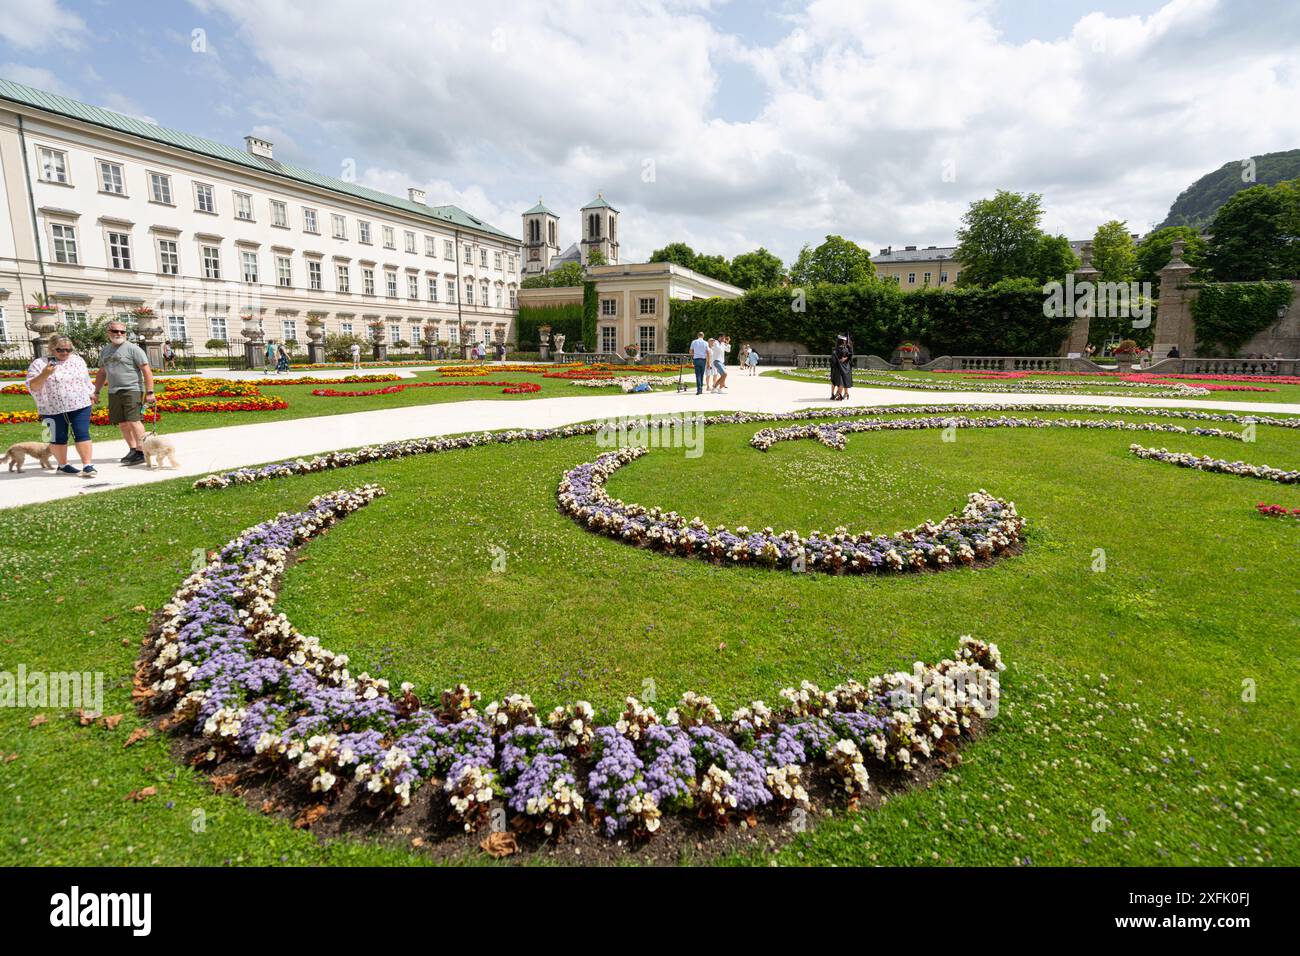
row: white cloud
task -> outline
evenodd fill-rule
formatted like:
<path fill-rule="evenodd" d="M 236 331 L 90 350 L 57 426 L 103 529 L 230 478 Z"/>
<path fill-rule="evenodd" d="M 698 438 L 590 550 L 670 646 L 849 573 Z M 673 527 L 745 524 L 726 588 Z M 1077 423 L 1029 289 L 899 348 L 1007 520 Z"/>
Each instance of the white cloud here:
<path fill-rule="evenodd" d="M 577 208 L 599 189 L 623 212 L 623 256 L 640 257 L 674 238 L 731 255 L 762 244 L 790 260 L 803 242 L 837 232 L 873 246 L 948 242 L 967 203 L 1000 188 L 1043 192 L 1048 228 L 1081 238 L 1112 216 L 1144 230 L 1194 178 L 1239 155 L 1300 146 L 1300 8 L 1287 0 L 1253 4 L 1248 15 L 1216 0 L 1173 0 L 1148 18 L 1087 14 L 1061 39 L 1011 44 L 998 33 L 990 2 L 948 0 L 903 5 L 893 0 L 819 0 L 785 15 L 790 30 L 769 45 L 719 31 L 709 2 L 558 3 L 432 6 L 420 0 L 393 0 L 360 37 L 352 0 L 319 0 L 308 20 L 289 7 L 246 0 L 199 0 L 199 9 L 228 18 L 262 70 L 246 77 L 244 115 L 289 134 L 311 132 L 357 160 L 366 181 L 404 196 L 406 185 L 425 183 L 431 203 L 453 202 L 516 234 L 519 213 L 541 195 L 561 214 L 565 245 L 577 235 Z M 711 113 L 723 64 L 751 69 L 760 83 L 750 122 L 725 122 Z M 647 159 L 654 162 L 653 182 L 643 177 Z"/>
<path fill-rule="evenodd" d="M 17 63 L 0 64 L 0 75 L 7 79 L 53 93 L 74 97 L 78 95 L 76 88 L 68 85 L 62 78 L 49 69 Z"/>
<path fill-rule="evenodd" d="M 57 0 L 0 0 L 0 38 L 22 50 L 40 51 L 51 47 L 80 48 L 86 36 L 86 26 L 81 17 L 62 8 Z"/>

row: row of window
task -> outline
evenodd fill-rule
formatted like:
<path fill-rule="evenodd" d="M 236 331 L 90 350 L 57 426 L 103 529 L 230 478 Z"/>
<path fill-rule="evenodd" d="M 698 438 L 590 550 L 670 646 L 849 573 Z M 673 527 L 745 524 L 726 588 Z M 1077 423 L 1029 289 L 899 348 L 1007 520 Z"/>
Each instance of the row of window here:
<path fill-rule="evenodd" d="M 47 182 L 71 185 L 67 152 L 39 145 L 38 156 L 41 179 Z M 96 160 L 100 192 L 126 197 L 125 173 L 122 164 L 106 160 Z M 169 174 L 147 170 L 149 197 L 152 202 L 175 206 L 172 178 Z M 218 211 L 215 186 L 194 181 L 194 211 L 217 215 Z M 254 223 L 254 197 L 249 193 L 232 189 L 232 205 L 236 219 Z M 290 229 L 288 204 L 282 200 L 268 199 L 271 225 Z M 319 210 L 301 205 L 301 225 L 303 233 L 320 235 Z M 492 254 L 492 269 L 515 274 L 517 265 L 517 257 L 495 249 Z M 331 235 L 338 240 L 349 240 L 347 217 L 342 214 L 330 213 Z M 358 242 L 372 245 L 372 222 L 358 219 L 356 223 Z M 380 227 L 383 248 L 396 250 L 396 228 L 382 223 Z M 423 238 L 424 255 L 434 258 L 438 252 L 438 237 L 425 234 Z M 410 254 L 417 254 L 417 232 L 404 229 L 404 250 Z M 455 256 L 453 239 L 442 239 L 442 258 L 452 262 Z M 473 244 L 462 243 L 464 263 L 473 264 Z M 488 268 L 488 249 L 479 248 L 480 267 Z"/>
<path fill-rule="evenodd" d="M 656 314 L 657 308 L 657 299 L 650 297 L 639 297 L 638 314 L 643 316 Z M 606 316 L 617 316 L 617 298 L 601 298 L 601 315 Z"/>
<path fill-rule="evenodd" d="M 638 345 L 641 353 L 652 353 L 657 351 L 657 330 L 655 325 L 642 325 L 637 328 Z M 600 330 L 600 352 L 613 353 L 618 350 L 617 331 L 616 326 L 602 326 Z"/>
<path fill-rule="evenodd" d="M 913 272 L 909 272 L 907 276 L 907 284 L 912 285 L 916 284 L 917 273 Z M 923 277 L 922 284 L 926 285 L 930 284 L 933 274 L 932 272 L 924 272 Z M 946 284 L 948 281 L 948 272 L 939 272 L 939 284 Z M 901 277 L 898 273 L 888 277 L 896 284 L 901 284 Z M 954 283 L 959 273 L 955 273 L 953 277 Z"/>
<path fill-rule="evenodd" d="M 423 341 L 423 320 L 411 319 L 406 332 L 400 322 L 389 323 L 387 327 L 388 342 L 406 341 L 413 344 Z M 192 329 L 186 315 L 166 315 L 165 320 L 166 337 L 170 342 L 190 342 Z M 226 315 L 209 315 L 207 319 L 207 335 L 209 339 L 229 340 L 229 323 Z M 281 340 L 299 342 L 299 325 L 296 319 L 281 319 L 280 327 Z M 340 333 L 349 336 L 356 334 L 366 338 L 370 327 L 345 320 L 340 322 Z M 64 322 L 86 322 L 88 312 L 76 310 L 64 310 Z M 120 313 L 114 318 L 127 325 L 134 339 L 135 319 L 130 313 Z M 454 322 L 444 330 L 450 343 L 457 344 L 459 340 L 459 327 Z M 0 307 L 0 342 L 8 340 L 4 319 L 4 310 Z M 471 340 L 481 340 L 484 333 L 473 331 Z M 504 330 L 495 331 L 497 339 L 504 339 Z"/>
<path fill-rule="evenodd" d="M 67 223 L 51 222 L 50 227 L 53 258 L 58 264 L 80 265 L 76 226 Z M 130 233 L 110 229 L 105 232 L 109 267 L 116 270 L 136 270 Z M 161 275 L 180 275 L 179 243 L 174 239 L 158 238 L 156 244 L 158 271 Z M 223 278 L 221 247 L 216 244 L 199 242 L 201 275 L 204 279 L 219 280 Z M 259 269 L 259 253 L 242 248 L 239 252 L 239 277 L 244 283 L 256 284 L 262 281 Z M 274 282 L 279 288 L 294 288 L 293 261 L 289 255 L 274 255 Z M 307 289 L 324 292 L 322 261 L 305 258 Z M 347 263 L 335 263 L 335 292 L 351 293 L 351 266 Z M 362 295 L 376 296 L 375 268 L 363 266 L 361 270 Z M 389 298 L 399 298 L 398 273 L 396 269 L 384 269 L 385 295 Z M 421 300 L 421 290 L 418 275 L 408 273 L 406 277 L 406 298 L 415 301 Z M 439 302 L 438 277 L 428 275 L 425 290 L 429 302 Z M 464 278 L 466 304 L 474 304 L 476 279 Z M 477 279 L 481 297 L 477 300 L 484 305 L 489 305 L 489 279 Z M 455 279 L 445 279 L 446 302 L 456 302 L 457 287 Z M 495 307 L 504 307 L 504 292 L 499 282 L 496 286 Z M 508 291 L 510 308 L 516 308 L 517 294 L 513 284 Z"/>

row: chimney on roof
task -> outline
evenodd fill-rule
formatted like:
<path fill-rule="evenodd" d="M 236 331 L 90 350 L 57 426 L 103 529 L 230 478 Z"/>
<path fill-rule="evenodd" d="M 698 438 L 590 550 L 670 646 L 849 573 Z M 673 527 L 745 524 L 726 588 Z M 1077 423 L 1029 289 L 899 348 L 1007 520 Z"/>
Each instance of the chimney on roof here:
<path fill-rule="evenodd" d="M 886 247 L 881 250 L 880 255 L 884 256 L 891 254 L 892 250 L 892 245 Z"/>
<path fill-rule="evenodd" d="M 914 245 L 907 245 L 904 247 L 904 251 L 916 251 L 917 247 Z"/>
<path fill-rule="evenodd" d="M 414 203 L 426 204 L 426 194 L 425 190 L 414 187 L 408 187 L 408 200 Z"/>
<path fill-rule="evenodd" d="M 251 135 L 245 136 L 246 149 L 248 153 L 270 159 L 273 158 L 273 143 Z"/>

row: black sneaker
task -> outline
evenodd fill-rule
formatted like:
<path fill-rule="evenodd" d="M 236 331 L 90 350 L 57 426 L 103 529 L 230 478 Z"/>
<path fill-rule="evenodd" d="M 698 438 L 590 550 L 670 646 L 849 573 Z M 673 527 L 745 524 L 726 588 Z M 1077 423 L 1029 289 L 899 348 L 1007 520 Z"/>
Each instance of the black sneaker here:
<path fill-rule="evenodd" d="M 82 473 L 75 467 L 69 464 L 64 464 L 55 471 L 60 474 L 77 476 Z"/>
<path fill-rule="evenodd" d="M 140 449 L 133 449 L 122 461 L 123 465 L 130 466 L 145 462 L 145 455 Z"/>
<path fill-rule="evenodd" d="M 97 471 L 93 465 L 85 465 L 81 471 L 81 477 L 86 478 L 92 478 L 97 476 Z"/>
<path fill-rule="evenodd" d="M 133 455 L 137 453 L 137 449 L 129 449 L 126 455 L 122 456 L 119 460 L 119 462 L 126 465 Z"/>

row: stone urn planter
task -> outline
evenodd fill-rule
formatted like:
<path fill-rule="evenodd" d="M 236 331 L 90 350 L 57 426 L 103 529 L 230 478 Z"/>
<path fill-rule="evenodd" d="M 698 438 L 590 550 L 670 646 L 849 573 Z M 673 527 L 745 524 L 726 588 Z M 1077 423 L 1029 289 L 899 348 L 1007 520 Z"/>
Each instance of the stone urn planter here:
<path fill-rule="evenodd" d="M 43 305 L 27 306 L 27 328 L 34 333 L 33 345 L 34 355 L 38 357 L 45 355 L 47 351 L 49 337 L 57 330 L 58 307 Z"/>
<path fill-rule="evenodd" d="M 372 346 L 372 358 L 376 361 L 385 361 L 387 358 L 387 345 L 385 341 L 385 333 L 382 323 L 370 323 L 369 328 Z"/>
<path fill-rule="evenodd" d="M 132 310 L 131 314 L 134 320 L 141 347 L 144 349 L 151 367 L 164 368 L 164 361 L 162 349 L 163 341 L 163 331 L 161 319 L 152 309 L 146 307 Z"/>
<path fill-rule="evenodd" d="M 244 343 L 244 355 L 247 368 L 251 370 L 262 365 L 265 360 L 265 354 L 263 348 L 263 333 L 258 316 L 251 314 L 243 314 L 240 319 L 242 325 L 241 332 Z"/>
<path fill-rule="evenodd" d="M 309 340 L 308 347 L 308 362 L 312 364 L 320 364 L 325 362 L 325 349 L 323 343 L 325 333 L 323 316 L 317 315 L 308 315 L 306 322 L 307 335 Z"/>

